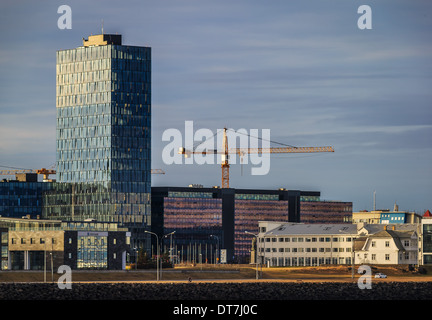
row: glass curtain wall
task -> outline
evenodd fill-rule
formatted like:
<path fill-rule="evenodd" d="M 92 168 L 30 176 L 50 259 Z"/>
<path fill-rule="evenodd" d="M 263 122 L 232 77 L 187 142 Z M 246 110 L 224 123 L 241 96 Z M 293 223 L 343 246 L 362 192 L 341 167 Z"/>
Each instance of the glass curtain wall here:
<path fill-rule="evenodd" d="M 140 225 L 146 228 L 150 223 L 151 159 L 151 47 L 105 45 L 85 47 L 57 52 L 57 77 L 56 94 L 57 116 L 57 179 L 56 190 L 46 197 L 47 208 L 44 214 L 48 217 L 58 217 L 77 220 L 92 218 L 104 221 L 117 221 L 124 225 Z M 144 240 L 149 237 L 141 233 L 140 237 Z"/>

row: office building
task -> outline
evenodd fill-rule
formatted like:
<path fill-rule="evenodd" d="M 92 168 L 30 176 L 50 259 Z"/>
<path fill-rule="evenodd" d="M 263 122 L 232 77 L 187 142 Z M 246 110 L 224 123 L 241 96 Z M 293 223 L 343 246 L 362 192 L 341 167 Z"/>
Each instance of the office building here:
<path fill-rule="evenodd" d="M 352 219 L 352 202 L 332 201 L 326 201 L 318 199 L 303 201 L 301 201 L 301 212 L 300 214 L 302 223 L 330 224 L 347 223 L 351 223 Z"/>
<path fill-rule="evenodd" d="M 432 265 L 432 215 L 431 213 L 428 209 L 424 214 L 422 219 L 421 222 L 421 227 L 422 237 L 420 242 L 421 246 L 421 264 L 424 265 Z"/>
<path fill-rule="evenodd" d="M 420 215 L 414 212 L 404 211 L 400 211 L 398 206 L 399 205 L 395 204 L 393 210 L 387 209 L 381 210 L 365 211 L 367 210 L 352 213 L 352 223 L 360 223 L 365 222 L 371 224 L 393 224 L 398 223 L 402 224 L 407 223 L 420 223 L 422 219 Z"/>
<path fill-rule="evenodd" d="M 321 215 L 325 217 L 330 212 L 337 212 L 342 224 L 343 216 L 350 213 L 351 203 L 345 203 L 341 211 L 339 203 L 335 201 L 336 207 L 330 209 L 332 202 L 320 202 L 320 192 L 279 189 L 277 190 L 206 188 L 191 186 L 193 187 L 152 187 L 152 230 L 161 237 L 174 231 L 175 246 L 168 245 L 169 238 L 165 240 L 167 250 L 171 249 L 171 253 L 176 255 L 181 261 L 205 261 L 210 263 L 218 261 L 221 252 L 226 253 L 226 262 L 250 262 L 251 242 L 254 236 L 246 232 L 257 234 L 258 228 L 258 222 L 262 220 L 271 221 L 301 222 L 303 218 L 303 207 L 308 208 L 310 202 L 319 208 L 326 207 L 326 212 L 315 211 L 316 219 Z M 339 215 L 340 211 L 343 215 Z"/>
<path fill-rule="evenodd" d="M 260 221 L 259 225 L 260 231 L 257 244 L 254 250 L 258 250 L 258 262 L 270 266 L 315 266 L 333 264 L 352 265 L 354 259 L 354 264 L 364 264 L 377 265 L 381 264 L 394 265 L 418 265 L 419 235 L 418 224 L 395 224 L 391 225 L 375 224 L 371 225 L 363 223 L 359 224 L 310 224 Z"/>
<path fill-rule="evenodd" d="M 147 235 L 142 232 L 150 227 L 151 158 L 151 48 L 123 45 L 121 35 L 102 34 L 91 36 L 78 48 L 58 51 L 56 70 L 56 104 L 57 114 L 56 147 L 57 182 L 54 189 L 45 196 L 43 214 L 45 218 L 61 220 L 84 220 L 90 218 L 100 221 L 116 222 L 132 229 L 134 241 L 141 247 L 148 246 Z"/>
<path fill-rule="evenodd" d="M 93 269 L 124 270 L 133 253 L 130 247 L 130 232 L 125 228 L 119 228 L 116 223 L 89 221 L 64 221 L 54 220 L 8 218 L 0 217 L 0 228 L 2 239 L 2 270 L 57 270 L 60 265 L 67 265 L 73 269 Z"/>
<path fill-rule="evenodd" d="M 43 205 L 43 197 L 46 192 L 53 189 L 54 183 L 52 182 L 37 182 L 37 174 L 26 174 L 23 179 L 22 176 L 12 180 L 8 180 L 4 179 L 0 180 L 0 216 L 5 217 L 11 217 L 20 218 L 24 216 L 29 216 L 33 218 L 41 217 Z"/>

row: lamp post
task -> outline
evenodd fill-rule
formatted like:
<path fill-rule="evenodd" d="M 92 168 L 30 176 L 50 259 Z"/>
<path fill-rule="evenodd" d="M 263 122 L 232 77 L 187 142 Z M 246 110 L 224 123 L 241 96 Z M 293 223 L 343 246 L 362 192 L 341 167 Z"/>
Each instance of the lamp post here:
<path fill-rule="evenodd" d="M 43 238 L 44 244 L 44 282 L 46 282 L 46 240 L 47 239 Z"/>
<path fill-rule="evenodd" d="M 172 235 L 177 231 L 174 231 L 164 236 L 164 238 L 168 236 L 170 236 L 170 260 L 172 263 L 172 253 L 173 249 L 172 244 Z"/>
<path fill-rule="evenodd" d="M 174 231 L 165 235 L 161 238 L 161 245 L 162 247 L 162 242 L 163 238 L 170 236 L 171 236 L 177 231 Z M 159 262 L 161 263 L 160 270 L 160 278 L 162 278 L 162 260 Z"/>
<path fill-rule="evenodd" d="M 145 233 L 147 233 L 151 234 L 155 236 L 157 241 L 157 281 L 159 281 L 159 239 L 157 235 L 157 234 L 154 233 L 149 231 L 145 230 Z"/>
<path fill-rule="evenodd" d="M 256 258 L 255 256 L 256 264 L 256 280 L 260 279 L 259 278 L 258 271 L 258 235 L 252 233 L 247 231 L 244 232 L 247 234 L 249 234 L 255 237 L 256 237 Z"/>

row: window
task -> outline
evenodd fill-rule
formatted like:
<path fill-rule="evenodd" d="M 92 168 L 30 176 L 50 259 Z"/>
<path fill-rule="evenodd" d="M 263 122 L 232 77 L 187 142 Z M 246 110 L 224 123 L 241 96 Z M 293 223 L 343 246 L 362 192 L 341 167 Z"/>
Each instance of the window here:
<path fill-rule="evenodd" d="M 385 241 L 385 247 L 390 247 L 390 241 Z"/>
<path fill-rule="evenodd" d="M 375 261 L 376 259 L 376 254 L 371 254 L 371 260 Z"/>
<path fill-rule="evenodd" d="M 385 254 L 385 260 L 388 261 L 390 260 L 390 254 Z"/>
<path fill-rule="evenodd" d="M 26 239 L 25 238 L 21 238 L 21 244 L 26 244 Z"/>
<path fill-rule="evenodd" d="M 404 246 L 406 247 L 410 246 L 410 241 L 408 240 L 404 240 Z"/>
<path fill-rule="evenodd" d="M 40 244 L 45 244 L 45 239 L 44 238 L 40 238 Z"/>
<path fill-rule="evenodd" d="M 72 238 L 69 238 L 69 239 L 68 243 L 71 244 L 72 244 Z"/>

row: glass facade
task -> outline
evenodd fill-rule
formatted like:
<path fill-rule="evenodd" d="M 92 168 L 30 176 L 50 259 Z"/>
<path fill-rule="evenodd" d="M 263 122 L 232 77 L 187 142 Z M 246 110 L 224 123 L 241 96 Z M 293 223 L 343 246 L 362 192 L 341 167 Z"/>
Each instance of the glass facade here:
<path fill-rule="evenodd" d="M 257 233 L 259 221 L 288 221 L 288 201 L 266 200 L 235 200 L 235 225 L 234 229 L 235 233 L 234 240 L 234 255 L 242 262 L 246 262 L 246 257 L 250 257 L 251 244 L 254 236 L 245 233 L 247 231 L 255 234 Z"/>
<path fill-rule="evenodd" d="M 96 232 L 90 233 L 82 232 L 78 232 L 78 246 L 77 267 L 80 269 L 106 269 L 108 265 L 107 258 L 107 244 L 108 232 Z"/>
<path fill-rule="evenodd" d="M 8 246 L 8 229 L 4 228 L 6 229 L 1 228 L 0 231 L 0 235 L 1 241 L 0 245 L 1 251 L 1 263 L 0 270 L 7 270 L 8 268 L 8 253 L 9 255 Z"/>
<path fill-rule="evenodd" d="M 176 197 L 172 198 L 168 197 L 164 199 L 164 234 L 168 234 L 175 231 L 175 244 L 173 247 L 173 255 L 177 257 L 178 261 L 187 262 L 204 262 L 212 263 L 216 262 L 217 251 L 219 242 L 222 238 L 222 199 L 215 199 L 204 196 L 203 198 L 189 197 L 184 198 Z M 167 237 L 164 241 L 166 249 L 171 247 L 171 239 Z"/>
<path fill-rule="evenodd" d="M 301 201 L 300 210 L 300 222 L 305 223 L 351 223 L 352 217 L 352 202 L 324 201 Z"/>
<path fill-rule="evenodd" d="M 172 246 L 174 256 L 181 261 L 214 263 L 218 261 L 219 254 L 221 249 L 226 249 L 228 263 L 237 262 L 248 263 L 252 244 L 253 236 L 244 232 L 258 233 L 258 222 L 262 220 L 279 221 L 289 221 L 290 208 L 289 203 L 296 200 L 288 200 L 289 191 L 283 190 L 259 190 L 204 188 L 152 187 L 152 211 L 153 219 L 152 230 L 161 237 L 175 231 L 173 245 L 169 237 L 165 238 L 163 244 L 163 251 L 168 253 Z"/>
<path fill-rule="evenodd" d="M 423 253 L 427 255 L 424 256 L 425 260 L 425 264 L 431 264 L 432 262 L 432 224 L 427 223 L 426 225 L 426 223 L 422 225 L 423 227 Z"/>
<path fill-rule="evenodd" d="M 84 41 L 84 46 L 74 49 L 57 51 L 56 80 L 56 98 L 57 116 L 56 145 L 57 183 L 54 190 L 45 197 L 44 215 L 49 218 L 72 220 L 94 219 L 117 222 L 125 225 L 138 224 L 145 228 L 150 225 L 151 161 L 151 47 L 121 46 L 121 40 L 102 42 L 93 41 Z M 121 36 L 99 35 L 100 39 L 119 38 Z M 144 240 L 148 235 L 141 235 Z"/>
<path fill-rule="evenodd" d="M 0 216 L 5 217 L 21 217 L 29 215 L 32 219 L 42 214 L 43 197 L 44 193 L 52 189 L 54 184 L 51 182 L 29 182 L 9 181 L 0 182 Z"/>

